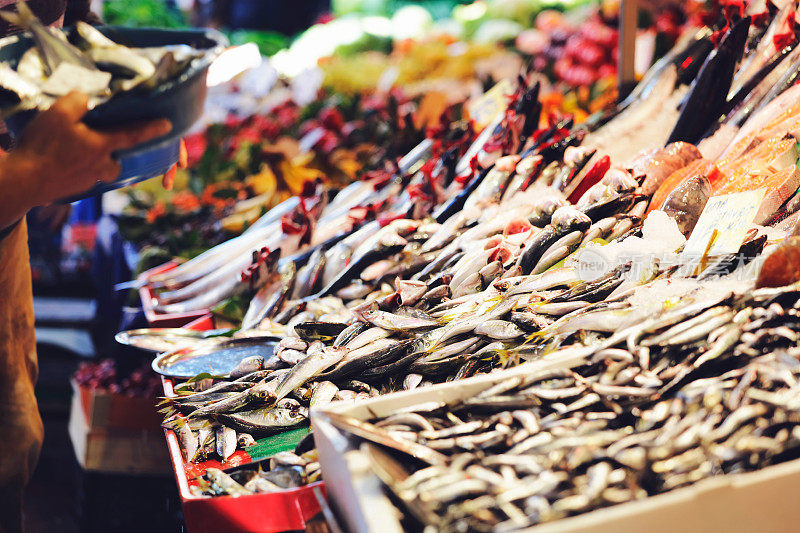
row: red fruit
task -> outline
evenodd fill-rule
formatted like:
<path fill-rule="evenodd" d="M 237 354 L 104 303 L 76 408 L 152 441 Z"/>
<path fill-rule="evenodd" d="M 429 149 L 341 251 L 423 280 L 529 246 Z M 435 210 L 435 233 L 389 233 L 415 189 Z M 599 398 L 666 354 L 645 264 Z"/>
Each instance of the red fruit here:
<path fill-rule="evenodd" d="M 607 63 L 600 66 L 597 70 L 598 77 L 599 79 L 615 76 L 617 75 L 617 69 L 615 64 Z"/>
<path fill-rule="evenodd" d="M 582 46 L 578 50 L 575 56 L 579 62 L 587 66 L 597 68 L 606 60 L 606 52 L 599 46 L 590 42 L 584 42 Z"/>
<path fill-rule="evenodd" d="M 553 71 L 557 77 L 563 79 L 568 70 L 573 66 L 573 62 L 570 58 L 566 57 L 562 57 L 554 63 Z"/>
<path fill-rule="evenodd" d="M 581 49 L 587 42 L 583 37 L 578 34 L 576 34 L 569 37 L 564 47 L 563 52 L 566 55 L 573 58 L 578 58 L 580 53 Z"/>
<path fill-rule="evenodd" d="M 340 131 L 344 125 L 344 119 L 340 111 L 336 108 L 330 107 L 332 108 L 326 108 L 320 111 L 319 118 L 325 128 L 331 130 Z"/>
<path fill-rule="evenodd" d="M 562 76 L 562 79 L 570 85 L 575 87 L 588 86 L 595 82 L 597 78 L 596 72 L 588 67 L 576 64 L 566 70 Z"/>
<path fill-rule="evenodd" d="M 618 40 L 617 31 L 609 27 L 598 21 L 591 20 L 584 23 L 580 29 L 580 34 L 587 39 L 599 45 L 610 48 L 614 46 Z"/>

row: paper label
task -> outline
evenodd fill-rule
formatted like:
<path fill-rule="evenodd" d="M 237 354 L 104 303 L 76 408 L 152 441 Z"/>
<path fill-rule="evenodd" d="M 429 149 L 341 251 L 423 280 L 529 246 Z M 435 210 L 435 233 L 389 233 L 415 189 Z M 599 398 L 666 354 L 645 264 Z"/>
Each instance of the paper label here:
<path fill-rule="evenodd" d="M 705 255 L 712 256 L 737 253 L 754 219 L 765 194 L 765 188 L 753 191 L 749 191 L 713 197 L 709 199 L 684 249 L 683 255 L 699 256 Z M 713 243 L 708 246 L 713 237 Z"/>
<path fill-rule="evenodd" d="M 515 91 L 512 82 L 507 79 L 503 79 L 481 96 L 471 101 L 467 105 L 467 110 L 470 116 L 474 121 L 478 130 L 480 130 L 488 126 L 497 115 L 505 110 L 508 104 L 508 97 Z"/>

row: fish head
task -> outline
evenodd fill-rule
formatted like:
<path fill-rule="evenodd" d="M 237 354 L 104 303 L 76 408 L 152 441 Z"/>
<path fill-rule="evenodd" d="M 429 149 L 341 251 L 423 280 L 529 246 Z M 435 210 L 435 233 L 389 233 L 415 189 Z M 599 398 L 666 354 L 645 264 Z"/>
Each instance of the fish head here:
<path fill-rule="evenodd" d="M 421 221 L 402 218 L 391 222 L 386 226 L 394 233 L 399 236 L 406 236 L 410 235 L 416 231 L 422 223 Z"/>
<path fill-rule="evenodd" d="M 254 386 L 249 390 L 248 394 L 250 398 L 256 401 L 262 402 L 268 405 L 272 405 L 276 400 L 276 391 L 277 383 L 271 381 L 264 383 L 260 383 Z"/>
<path fill-rule="evenodd" d="M 553 214 L 550 224 L 555 228 L 560 230 L 579 231 L 584 231 L 591 226 L 591 220 L 586 214 L 572 206 L 564 206 L 558 208 Z"/>
<path fill-rule="evenodd" d="M 390 232 L 383 233 L 380 238 L 378 244 L 380 247 L 387 248 L 403 247 L 409 242 L 397 233 L 393 231 L 388 231 Z"/>
<path fill-rule="evenodd" d="M 529 218 L 531 224 L 535 226 L 542 227 L 550 223 L 552 217 L 559 208 L 570 205 L 565 199 L 558 196 L 552 195 L 541 198 L 535 202 L 533 209 Z"/>
<path fill-rule="evenodd" d="M 516 173 L 523 176 L 530 177 L 539 167 L 543 159 L 541 155 L 537 154 L 534 155 L 526 156 L 517 163 L 516 169 Z"/>
<path fill-rule="evenodd" d="M 610 190 L 615 192 L 632 191 L 638 186 L 637 180 L 627 171 L 621 168 L 611 168 L 605 175 L 602 180 L 602 183 L 606 185 Z"/>

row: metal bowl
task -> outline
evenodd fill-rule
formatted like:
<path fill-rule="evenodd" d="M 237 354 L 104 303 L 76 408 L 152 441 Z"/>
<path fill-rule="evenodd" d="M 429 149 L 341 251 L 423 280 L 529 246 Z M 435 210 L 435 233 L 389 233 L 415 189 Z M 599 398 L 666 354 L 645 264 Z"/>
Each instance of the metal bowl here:
<path fill-rule="evenodd" d="M 165 173 L 178 161 L 180 140 L 203 113 L 207 89 L 206 74 L 211 63 L 228 44 L 224 35 L 211 29 L 177 30 L 128 28 L 108 26 L 97 29 L 119 44 L 134 47 L 155 47 L 169 45 L 184 44 L 205 52 L 202 56 L 192 61 L 182 74 L 149 91 L 131 91 L 119 94 L 90 110 L 83 120 L 92 128 L 107 128 L 155 118 L 165 118 L 171 121 L 173 129 L 169 134 L 115 154 L 123 168 L 115 182 L 99 184 L 83 194 L 63 200 L 72 201 L 130 185 Z M 0 39 L 0 59 L 15 68 L 23 53 L 33 45 L 32 37 L 27 32 Z M 9 132 L 16 138 L 38 112 L 31 110 L 17 113 L 5 119 Z M 68 34 L 73 30 L 69 28 L 64 30 Z"/>

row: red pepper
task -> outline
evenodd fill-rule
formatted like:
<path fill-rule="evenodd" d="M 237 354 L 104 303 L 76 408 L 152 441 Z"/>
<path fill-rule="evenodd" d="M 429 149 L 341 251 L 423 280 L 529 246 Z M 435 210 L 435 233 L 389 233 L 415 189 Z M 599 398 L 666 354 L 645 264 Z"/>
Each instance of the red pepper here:
<path fill-rule="evenodd" d="M 162 185 L 165 190 L 172 190 L 176 174 L 177 168 L 177 164 L 171 167 L 164 175 L 162 179 Z"/>

